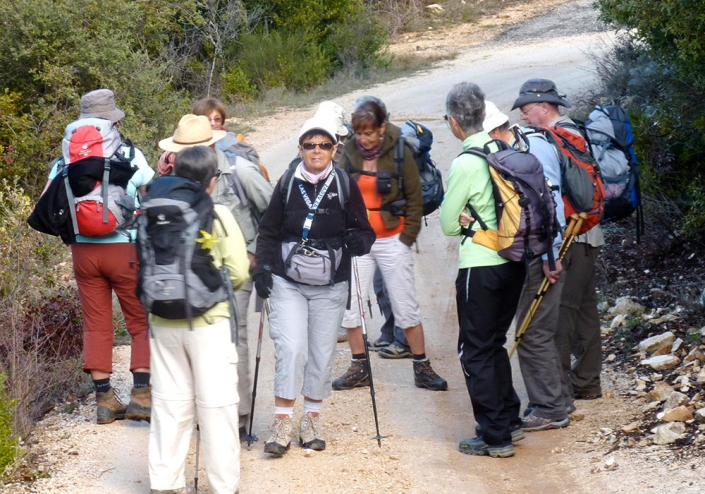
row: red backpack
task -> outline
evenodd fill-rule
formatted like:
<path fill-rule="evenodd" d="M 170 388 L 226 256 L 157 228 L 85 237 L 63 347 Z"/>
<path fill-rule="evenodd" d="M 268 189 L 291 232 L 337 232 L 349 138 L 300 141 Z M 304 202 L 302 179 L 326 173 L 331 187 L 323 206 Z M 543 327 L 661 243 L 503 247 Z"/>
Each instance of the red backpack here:
<path fill-rule="evenodd" d="M 571 131 L 573 129 L 581 131 L 577 125 L 564 124 L 537 129 L 558 152 L 561 168 L 562 188 L 566 219 L 570 218 L 573 213 L 587 213 L 588 217 L 583 223 L 580 233 L 585 233 L 599 223 L 603 218 L 605 192 L 600 170 L 590 151 L 585 138 Z"/>
<path fill-rule="evenodd" d="M 67 126 L 62 144 L 63 165 L 60 164 L 60 172 L 65 184 L 68 203 L 75 206 L 69 208 L 74 233 L 89 236 L 103 236 L 131 226 L 134 221 L 134 199 L 126 193 L 127 182 L 136 171 L 130 162 L 134 155 L 134 148 L 127 142 L 131 150 L 127 157 L 122 154 L 123 142 L 117 129 L 110 120 L 95 118 L 85 118 L 73 122 Z"/>

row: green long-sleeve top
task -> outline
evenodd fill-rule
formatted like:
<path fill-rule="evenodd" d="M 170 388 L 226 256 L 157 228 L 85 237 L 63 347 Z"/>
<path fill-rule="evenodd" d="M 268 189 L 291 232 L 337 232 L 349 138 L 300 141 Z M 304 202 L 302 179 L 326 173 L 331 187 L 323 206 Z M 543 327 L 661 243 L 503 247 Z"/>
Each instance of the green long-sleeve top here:
<path fill-rule="evenodd" d="M 461 235 L 460 214 L 465 210 L 467 202 L 471 204 L 490 229 L 497 229 L 497 222 L 492 187 L 488 165 L 485 160 L 477 156 L 469 154 L 462 154 L 453 160 L 448 178 L 447 189 L 441 209 L 440 216 L 441 225 L 445 234 L 451 236 Z M 499 256 L 497 252 L 473 242 L 471 238 L 467 238 L 459 247 L 459 269 L 476 267 L 500 265 L 509 261 Z M 481 132 L 468 137 L 462 142 L 463 151 L 472 147 L 483 148 L 491 139 L 487 133 Z M 479 229 L 479 224 L 476 220 L 470 225 L 473 230 Z"/>

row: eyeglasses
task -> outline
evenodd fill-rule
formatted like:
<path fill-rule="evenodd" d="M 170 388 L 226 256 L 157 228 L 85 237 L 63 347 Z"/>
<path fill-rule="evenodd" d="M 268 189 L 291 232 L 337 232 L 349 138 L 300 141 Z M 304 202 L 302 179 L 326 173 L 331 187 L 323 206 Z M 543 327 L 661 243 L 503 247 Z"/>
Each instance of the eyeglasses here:
<path fill-rule="evenodd" d="M 223 172 L 222 170 L 218 169 L 217 171 L 216 169 L 215 175 L 214 175 L 216 179 L 219 179 Z"/>
<path fill-rule="evenodd" d="M 449 129 L 451 129 L 451 121 L 450 123 L 451 116 L 447 114 L 446 113 L 443 117 L 446 124 Z"/>
<path fill-rule="evenodd" d="M 334 144 L 327 142 L 318 143 L 310 142 L 306 142 L 301 144 L 302 148 L 307 151 L 311 151 L 318 147 L 323 151 L 329 151 L 333 148 Z"/>
<path fill-rule="evenodd" d="M 215 117 L 213 118 L 209 118 L 209 121 L 216 124 L 224 122 L 222 121 L 224 120 L 220 117 Z"/>
<path fill-rule="evenodd" d="M 536 103 L 530 108 L 525 111 L 520 111 L 520 116 L 524 116 L 531 112 L 534 108 L 540 105 L 542 103 Z"/>

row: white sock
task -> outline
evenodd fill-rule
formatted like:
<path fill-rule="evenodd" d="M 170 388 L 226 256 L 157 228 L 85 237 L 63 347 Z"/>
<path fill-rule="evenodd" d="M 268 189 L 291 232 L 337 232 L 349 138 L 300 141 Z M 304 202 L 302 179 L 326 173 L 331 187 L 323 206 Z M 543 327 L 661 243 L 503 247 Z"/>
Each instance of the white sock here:
<path fill-rule="evenodd" d="M 316 414 L 320 414 L 322 407 L 322 402 L 317 402 L 311 401 L 304 399 L 303 411 L 304 415 L 310 412 Z"/>
<path fill-rule="evenodd" d="M 276 416 L 287 415 L 290 419 L 293 415 L 294 411 L 294 407 L 283 407 L 275 406 L 275 412 L 274 412 Z"/>

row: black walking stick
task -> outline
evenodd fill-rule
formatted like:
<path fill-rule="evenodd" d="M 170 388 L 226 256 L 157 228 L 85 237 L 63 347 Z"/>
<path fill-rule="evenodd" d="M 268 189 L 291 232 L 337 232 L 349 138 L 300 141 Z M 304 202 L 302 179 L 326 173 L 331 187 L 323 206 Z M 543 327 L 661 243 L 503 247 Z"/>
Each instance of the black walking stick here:
<path fill-rule="evenodd" d="M 256 357 L 255 371 L 253 384 L 252 401 L 251 410 L 249 420 L 249 430 L 245 437 L 248 447 L 249 448 L 253 442 L 257 442 L 258 440 L 257 436 L 252 433 L 255 404 L 257 386 L 262 344 L 264 323 L 265 319 L 265 312 L 267 317 L 269 316 L 269 302 L 265 299 L 262 304 L 259 328 L 258 333 L 258 339 Z"/>
<path fill-rule="evenodd" d="M 521 325 L 515 336 L 515 341 L 509 353 L 510 358 L 519 346 L 522 336 L 526 331 L 541 302 L 551 285 L 547 277 L 544 277 L 544 279 Z M 558 261 L 562 261 L 569 249 L 572 243 L 574 238 L 579 232 L 584 221 L 587 217 L 586 212 L 578 214 L 573 214 L 565 231 L 563 241 L 559 249 Z"/>
<path fill-rule="evenodd" d="M 356 284 L 356 288 L 358 307 L 361 318 L 361 325 L 365 352 L 368 370 L 368 374 L 370 382 L 370 391 L 377 435 L 371 439 L 376 439 L 380 448 L 381 448 L 381 440 L 387 437 L 380 434 L 373 379 L 370 362 L 370 354 L 368 346 L 366 326 L 361 290 L 361 286 L 358 269 L 357 258 L 353 256 L 351 258 Z"/>
<path fill-rule="evenodd" d="M 196 427 L 196 439 L 197 443 L 196 445 L 195 464 L 196 462 L 195 468 L 194 487 L 197 492 L 198 488 L 198 481 L 199 459 L 200 436 L 200 428 L 197 422 Z"/>

